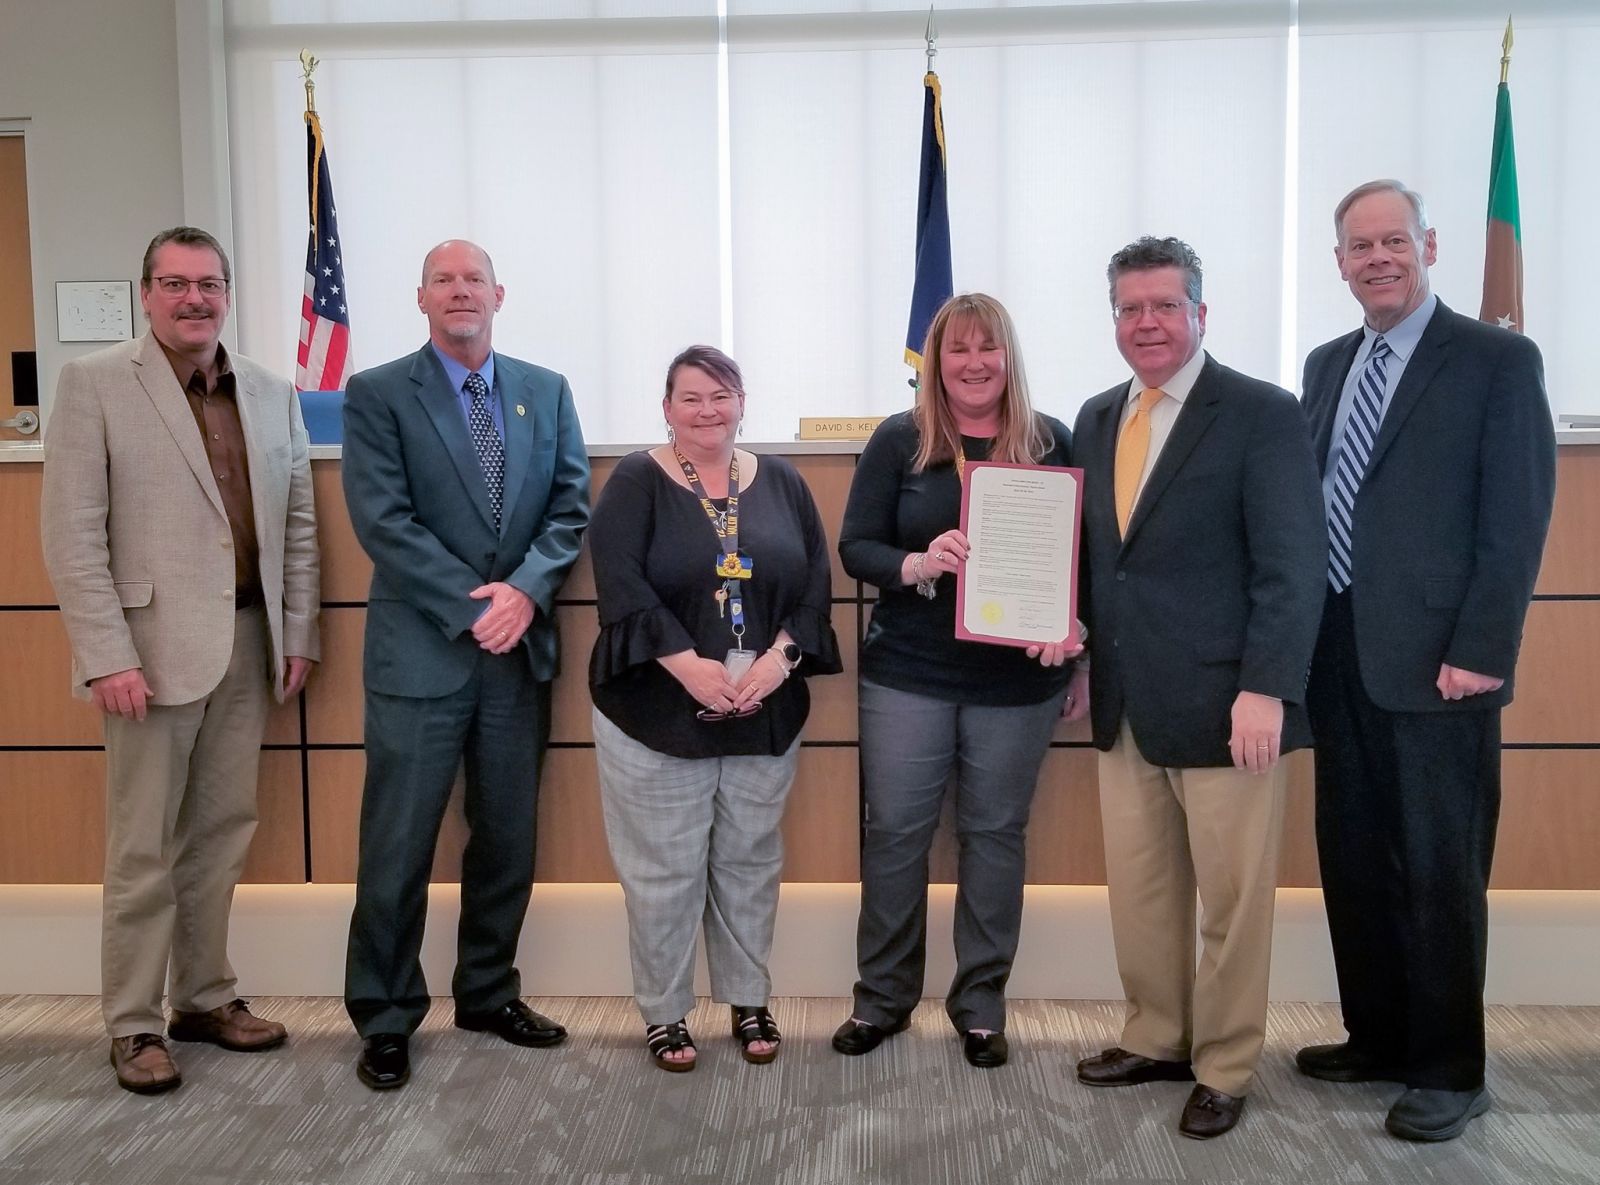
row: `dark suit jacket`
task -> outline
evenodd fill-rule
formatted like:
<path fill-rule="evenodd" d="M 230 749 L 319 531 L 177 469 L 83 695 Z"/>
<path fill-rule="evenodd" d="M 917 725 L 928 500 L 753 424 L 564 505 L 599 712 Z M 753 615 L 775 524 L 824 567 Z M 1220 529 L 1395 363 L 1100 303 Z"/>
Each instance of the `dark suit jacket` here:
<path fill-rule="evenodd" d="M 557 642 L 552 603 L 576 557 L 589 513 L 589 467 L 572 395 L 564 376 L 501 354 L 495 354 L 495 395 L 504 410 L 506 456 L 501 527 L 496 533 L 481 468 L 455 391 L 429 344 L 416 353 L 355 375 L 348 384 L 344 408 L 343 484 L 352 525 L 375 567 L 369 597 L 364 657 L 365 687 L 384 694 L 429 698 L 448 694 L 464 686 L 481 653 L 469 630 L 488 602 L 469 599 L 470 590 L 491 581 L 503 581 L 526 593 L 537 606 L 534 620 L 522 643 L 535 679 L 550 680 L 557 671 Z"/>
<path fill-rule="evenodd" d="M 1508 704 L 1524 620 L 1539 566 L 1554 497 L 1555 441 L 1539 350 L 1528 338 L 1457 314 L 1440 303 L 1418 342 L 1384 418 L 1354 508 L 1352 600 L 1359 665 L 1367 693 L 1379 707 L 1392 711 L 1476 710 Z M 1314 349 L 1305 363 L 1304 398 L 1320 468 L 1326 469 L 1340 392 L 1363 335 L 1359 330 Z M 1444 701 L 1435 686 L 1441 663 L 1506 680 L 1498 691 L 1457 701 Z"/>
<path fill-rule="evenodd" d="M 1126 381 L 1086 402 L 1074 428 L 1073 463 L 1085 470 L 1080 591 L 1087 605 L 1092 653 L 1091 714 L 1095 746 L 1110 749 L 1125 714 L 1143 756 L 1153 764 L 1180 768 L 1230 766 L 1231 707 L 1240 689 L 1284 700 L 1283 751 L 1308 746 L 1311 737 L 1303 705 L 1305 683 L 1323 605 L 1327 554 L 1324 518 L 1309 435 L 1291 394 L 1218 364 L 1208 356 L 1134 509 L 1125 541 L 1118 534 L 1114 497 L 1114 461 Z"/>

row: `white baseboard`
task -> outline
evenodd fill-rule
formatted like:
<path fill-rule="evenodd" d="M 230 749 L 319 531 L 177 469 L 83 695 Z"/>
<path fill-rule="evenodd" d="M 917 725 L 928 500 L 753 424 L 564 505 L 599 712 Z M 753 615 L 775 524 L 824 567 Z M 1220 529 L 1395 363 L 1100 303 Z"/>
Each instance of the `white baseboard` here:
<path fill-rule="evenodd" d="M 1491 940 L 1487 995 L 1491 1003 L 1600 1005 L 1600 891 L 1498 891 L 1491 894 Z M 263 995 L 340 995 L 352 885 L 245 885 L 236 893 L 230 949 L 243 992 Z M 539 885 L 522 935 L 519 962 L 527 995 L 630 995 L 624 901 L 617 885 Z M 100 886 L 0 886 L 0 993 L 98 994 Z M 1116 999 L 1122 994 L 1115 966 L 1104 887 L 1029 887 L 1020 952 L 1007 992 L 1015 998 Z M 854 945 L 859 888 L 852 884 L 790 884 L 783 887 L 771 968 L 776 995 L 846 997 L 855 978 Z M 1317 890 L 1285 889 L 1278 892 L 1271 994 L 1278 1001 L 1324 1001 L 1338 998 L 1321 896 Z M 431 891 L 423 964 L 434 994 L 448 993 L 459 903 L 456 885 L 435 885 Z M 934 886 L 930 898 L 927 995 L 942 996 L 955 966 L 949 938 L 954 894 L 950 886 Z M 702 964 L 697 990 L 708 991 Z"/>

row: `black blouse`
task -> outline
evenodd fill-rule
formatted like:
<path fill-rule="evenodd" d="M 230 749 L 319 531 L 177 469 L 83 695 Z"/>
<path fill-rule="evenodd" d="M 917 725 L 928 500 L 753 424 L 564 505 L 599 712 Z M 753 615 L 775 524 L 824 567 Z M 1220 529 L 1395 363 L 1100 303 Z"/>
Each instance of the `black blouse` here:
<path fill-rule="evenodd" d="M 809 490 L 795 469 L 781 457 L 762 455 L 753 481 L 739 493 L 739 545 L 752 562 L 753 577 L 743 583 L 744 648 L 760 653 L 770 647 L 782 627 L 804 652 L 799 669 L 764 701 L 762 710 L 746 718 L 707 722 L 695 718 L 700 705 L 656 659 L 686 650 L 720 661 L 735 644 L 729 621 L 713 596 L 722 582 L 713 569 L 721 554 L 719 540 L 696 495 L 670 478 L 647 452 L 640 451 L 622 459 L 605 485 L 587 531 L 596 580 L 601 631 L 590 661 L 590 690 L 597 709 L 628 736 L 659 752 L 684 758 L 783 754 L 798 735 L 810 710 L 805 675 L 836 673 L 842 669 L 830 616 L 831 580 L 826 536 Z"/>
<path fill-rule="evenodd" d="M 934 537 L 960 524 L 961 484 L 952 462 L 933 465 L 919 473 L 912 470 L 920 440 L 911 411 L 886 418 L 863 449 L 851 486 L 838 549 L 847 573 L 880 589 L 860 658 L 860 677 L 879 684 L 949 702 L 1004 706 L 1040 703 L 1066 685 L 1072 666 L 1044 667 L 1020 648 L 962 640 L 955 637 L 956 583 L 953 573 L 939 577 L 932 601 L 900 581 L 906 554 L 925 550 Z M 1056 418 L 1039 416 L 1054 443 L 1039 463 L 1062 466 L 1069 464 L 1071 432 Z M 992 439 L 963 436 L 963 452 L 969 461 L 988 460 Z"/>

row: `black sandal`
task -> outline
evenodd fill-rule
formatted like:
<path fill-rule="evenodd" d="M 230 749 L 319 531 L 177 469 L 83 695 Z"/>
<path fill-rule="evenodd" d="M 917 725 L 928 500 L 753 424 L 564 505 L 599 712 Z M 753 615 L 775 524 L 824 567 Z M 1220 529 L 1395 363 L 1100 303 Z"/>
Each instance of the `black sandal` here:
<path fill-rule="evenodd" d="M 649 1051 L 656 1066 L 669 1072 L 681 1073 L 694 1070 L 698 1058 L 675 1060 L 669 1059 L 664 1055 L 684 1050 L 695 1051 L 695 1046 L 684 1020 L 672 1023 L 646 1026 L 647 1043 Z"/>
<path fill-rule="evenodd" d="M 782 1038 L 779 1028 L 767 1007 L 752 1007 L 735 1005 L 731 1007 L 732 1017 L 732 1035 L 741 1042 L 741 1056 L 751 1064 L 768 1064 L 776 1058 Z M 764 1053 L 751 1052 L 750 1045 L 758 1041 L 771 1043 L 773 1047 Z"/>

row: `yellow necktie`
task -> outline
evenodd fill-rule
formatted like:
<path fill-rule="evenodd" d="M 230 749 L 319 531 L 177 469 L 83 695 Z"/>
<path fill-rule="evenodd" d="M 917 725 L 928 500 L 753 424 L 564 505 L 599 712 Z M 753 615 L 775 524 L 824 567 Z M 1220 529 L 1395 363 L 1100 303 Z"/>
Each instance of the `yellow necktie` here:
<path fill-rule="evenodd" d="M 1120 534 L 1125 535 L 1134 505 L 1136 495 L 1149 451 L 1150 437 L 1150 411 L 1165 393 L 1157 388 L 1147 388 L 1141 391 L 1137 406 L 1125 424 L 1117 445 L 1114 479 L 1115 505 Z"/>

